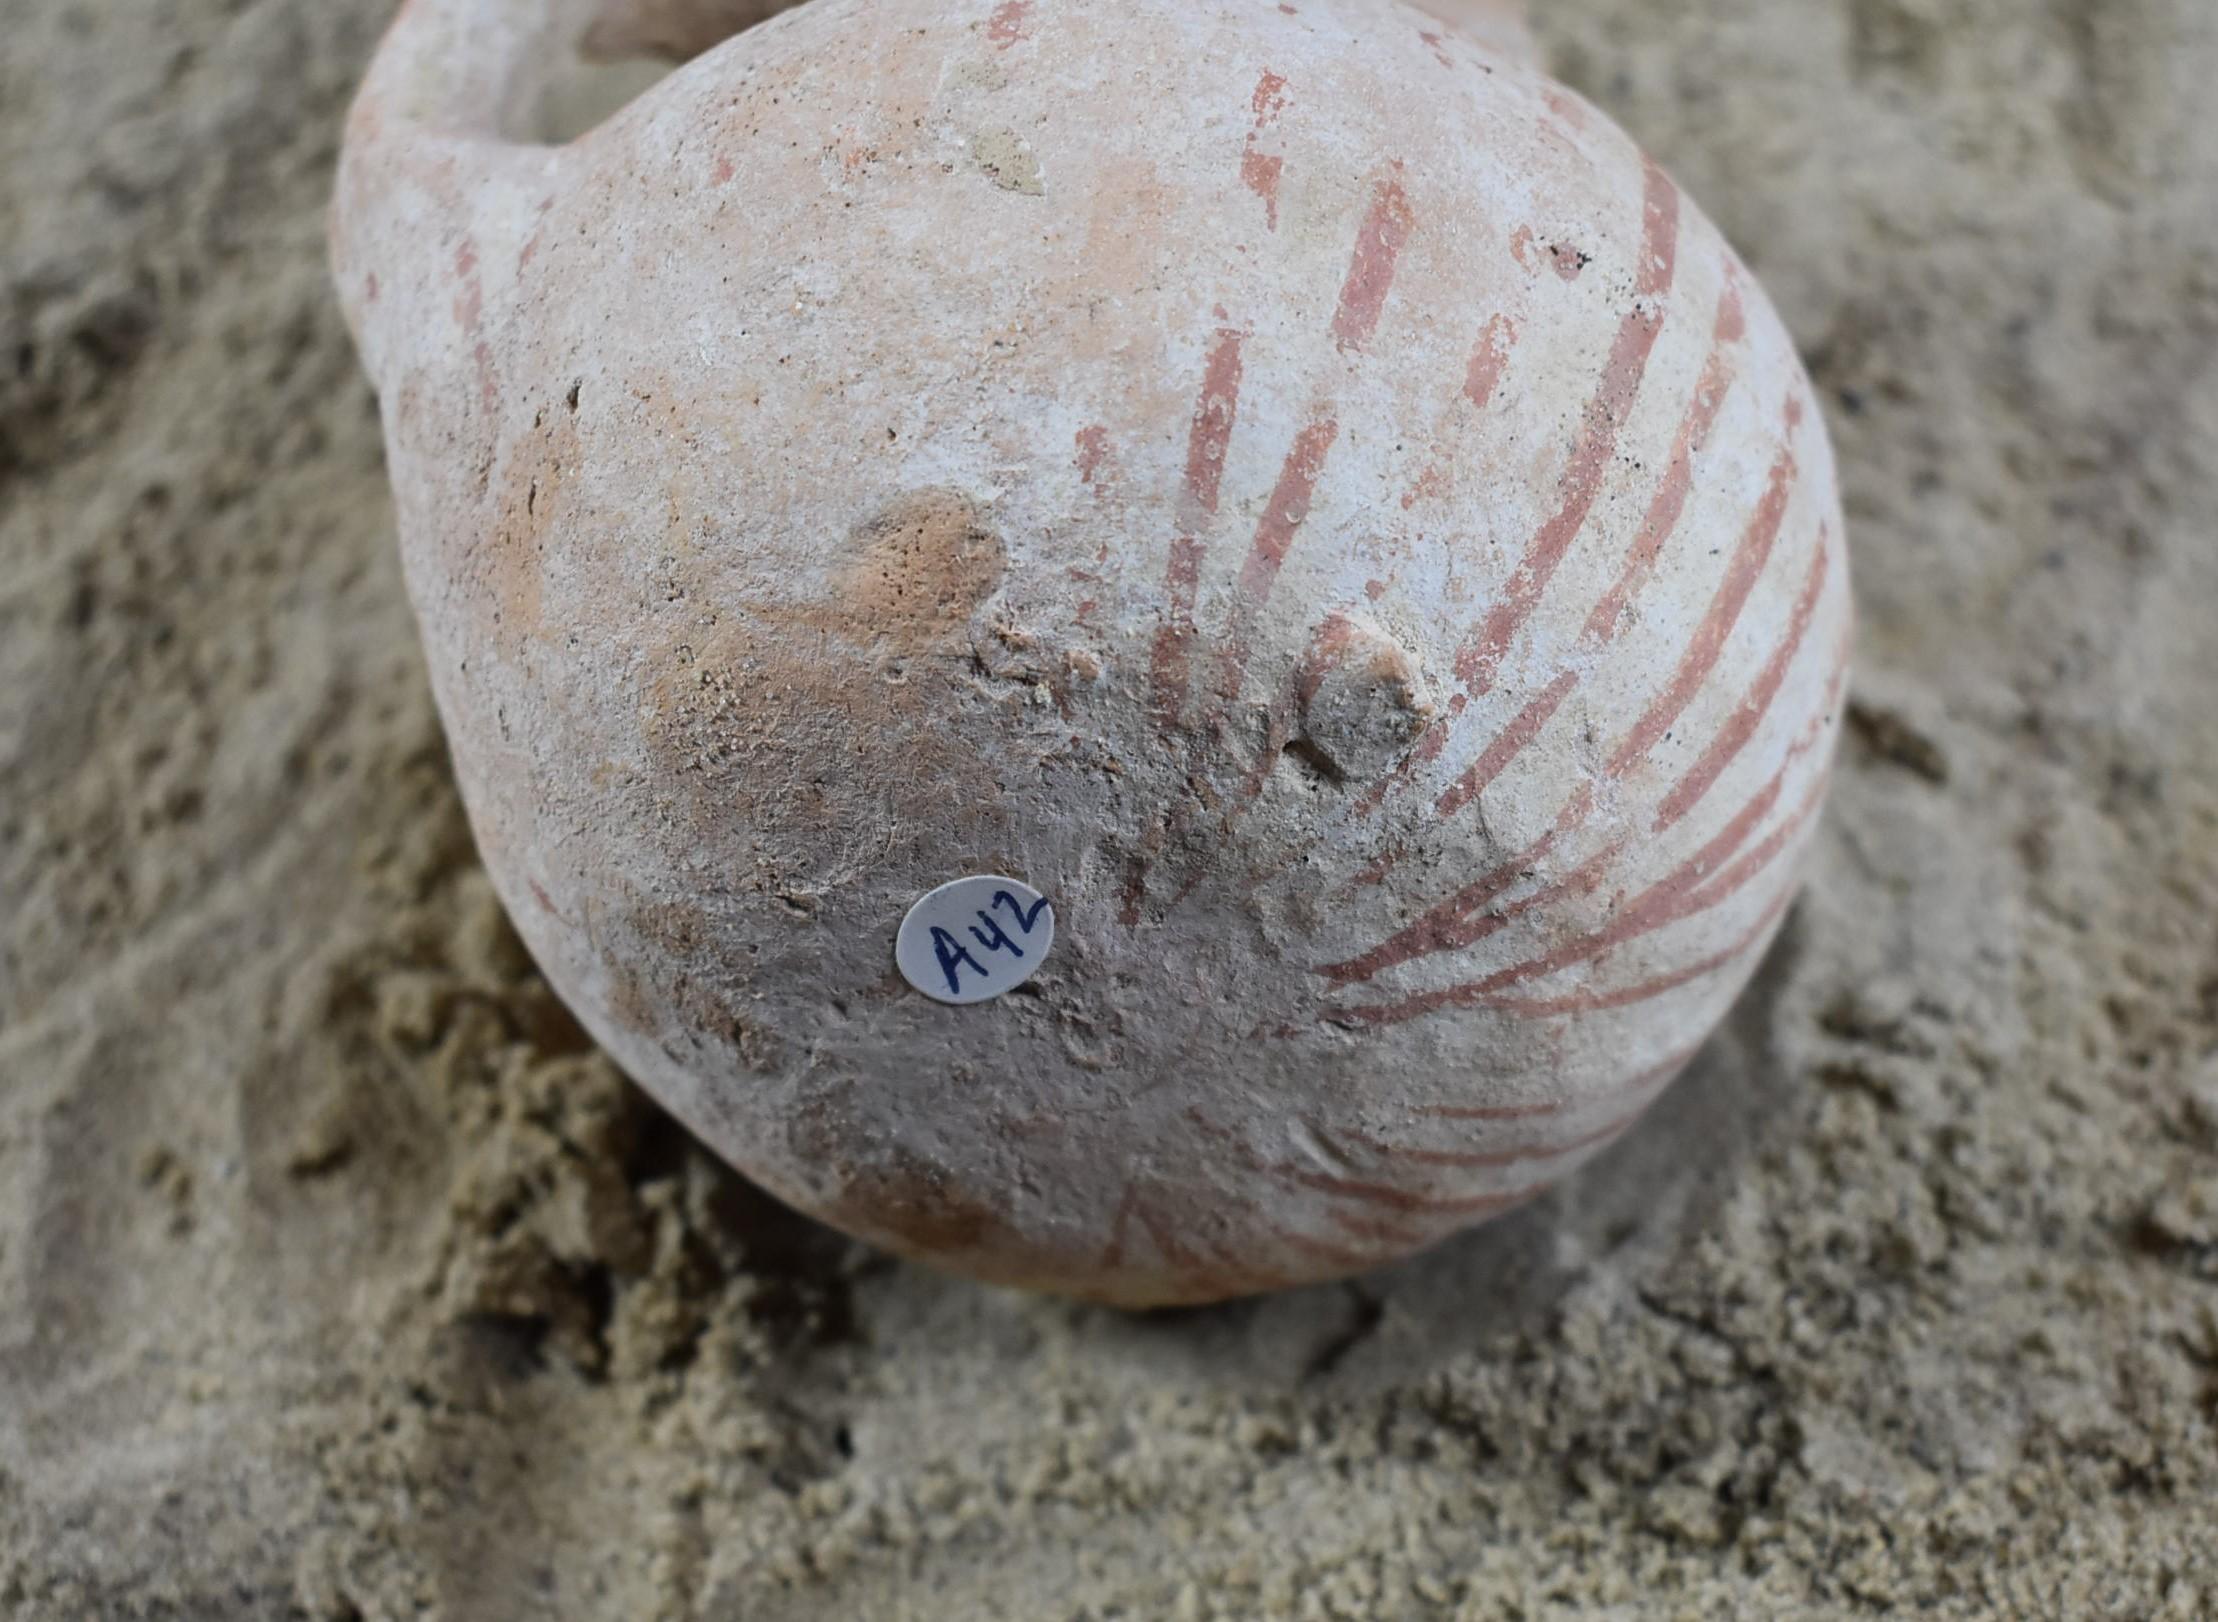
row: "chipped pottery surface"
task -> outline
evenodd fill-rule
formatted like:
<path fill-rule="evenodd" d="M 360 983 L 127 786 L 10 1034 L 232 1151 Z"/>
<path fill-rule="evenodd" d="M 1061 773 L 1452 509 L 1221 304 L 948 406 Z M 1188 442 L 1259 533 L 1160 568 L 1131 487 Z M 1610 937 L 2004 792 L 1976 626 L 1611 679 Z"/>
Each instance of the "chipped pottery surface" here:
<path fill-rule="evenodd" d="M 572 44 L 691 51 L 775 7 L 675 3 L 640 11 L 493 0 L 415 0 L 392 31 L 351 120 L 332 232 L 340 290 L 383 405 L 408 576 L 461 783 L 490 874 L 549 978 L 634 1077 L 781 1199 L 899 1252 L 984 1278 L 1138 1305 L 1198 1301 L 1347 1273 L 1425 1245 L 1545 1189 L 1623 1132 L 1687 1061 L 1748 979 L 1788 907 L 1828 778 L 1850 623 L 1848 566 L 1827 438 L 1794 352 L 1762 292 L 1693 203 L 1599 111 L 1525 67 L 1501 7 L 1447 23 L 1388 1 L 811 0 L 707 51 L 583 139 L 559 148 L 514 144 L 546 65 Z M 919 898 L 970 875 L 1008 875 L 1053 902 L 1053 954 L 1009 994 L 959 1007 L 920 994 L 894 967 L 895 935 Z"/>

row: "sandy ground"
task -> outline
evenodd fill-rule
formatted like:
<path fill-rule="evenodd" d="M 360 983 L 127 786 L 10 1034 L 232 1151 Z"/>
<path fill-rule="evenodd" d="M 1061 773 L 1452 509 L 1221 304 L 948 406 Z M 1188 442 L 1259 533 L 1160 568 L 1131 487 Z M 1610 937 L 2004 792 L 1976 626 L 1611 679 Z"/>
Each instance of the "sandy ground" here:
<path fill-rule="evenodd" d="M 2218 7 L 2184 0 L 1542 0 L 1551 60 L 1660 152 L 1766 276 L 1829 398 L 1847 480 L 1865 619 L 1850 746 L 1811 891 L 1755 991 L 1694 1073 L 1629 1142 L 1540 1207 L 1362 1284 L 1147 1320 L 994 1293 L 886 1262 L 776 1208 L 696 1150 L 585 1043 L 517 948 L 479 871 L 452 787 L 399 585 L 376 421 L 324 282 L 320 219 L 342 111 L 385 0 L 11 0 L 0 28 L 0 1613 L 12 1618 L 869 1618 L 2218 1616 L 2218 413 Z"/>

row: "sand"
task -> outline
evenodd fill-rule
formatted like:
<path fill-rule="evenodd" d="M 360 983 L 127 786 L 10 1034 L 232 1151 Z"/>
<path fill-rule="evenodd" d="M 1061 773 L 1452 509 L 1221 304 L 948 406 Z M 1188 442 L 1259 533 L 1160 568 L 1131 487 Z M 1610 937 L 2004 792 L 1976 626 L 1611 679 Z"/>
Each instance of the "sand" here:
<path fill-rule="evenodd" d="M 324 281 L 321 218 L 343 105 L 386 9 L 381 0 L 20 0 L 0 31 L 0 1613 L 12 1618 L 1405 1618 L 2218 1615 L 2218 545 L 2218 120 L 2218 11 L 2199 0 L 1554 0 L 1539 17 L 1549 59 L 1658 151 L 1757 265 L 1808 355 L 1840 441 L 1864 617 L 1848 749 L 1808 895 L 1750 996 L 1692 1074 L 1627 1142 L 1538 1207 L 1358 1284 L 1146 1319 L 980 1289 L 884 1260 L 778 1208 L 707 1157 L 594 1052 L 536 976 L 491 898 L 458 807 L 400 588 L 376 420 Z"/>

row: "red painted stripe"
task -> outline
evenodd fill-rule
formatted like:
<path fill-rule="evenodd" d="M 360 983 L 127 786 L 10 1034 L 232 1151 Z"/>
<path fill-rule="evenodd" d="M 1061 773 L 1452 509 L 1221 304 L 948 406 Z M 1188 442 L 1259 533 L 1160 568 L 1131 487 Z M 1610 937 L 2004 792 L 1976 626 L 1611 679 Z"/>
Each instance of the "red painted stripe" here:
<path fill-rule="evenodd" d="M 1557 824 L 1534 843 L 1373 950 L 1349 962 L 1314 971 L 1340 985 L 1364 981 L 1407 962 L 1472 945 L 1538 907 L 1596 887 L 1620 853 L 1617 846 L 1606 848 L 1558 881 L 1505 908 L 1473 917 L 1531 872 L 1563 834 L 1584 818 L 1591 804 L 1592 788 L 1582 788 L 1559 816 Z"/>
<path fill-rule="evenodd" d="M 1643 906 L 1665 886 L 1649 893 L 1609 930 L 1559 954 L 1483 980 L 1450 987 L 1393 1004 L 1332 1011 L 1325 1016 L 1331 1022 L 1375 1025 L 1399 1023 L 1447 1008 L 1482 1006 L 1501 1012 L 1529 1017 L 1622 1007 L 1666 993 L 1716 970 L 1740 954 L 1791 901 L 1796 887 L 1791 881 L 1754 930 L 1738 945 L 1691 968 L 1618 992 L 1584 992 L 1557 999 L 1519 999 L 1499 994 L 1504 986 L 1586 961 L 1616 946 L 1725 903 L 1753 882 L 1808 825 L 1822 804 L 1830 772 L 1819 772 L 1796 812 L 1778 829 L 1711 883 L 1676 891 L 1661 905 Z M 1665 882 L 1675 886 L 1686 869 Z M 1775 797 L 1778 779 L 1764 797 Z M 1645 914 L 1636 923 L 1631 916 L 1635 910 Z"/>
<path fill-rule="evenodd" d="M 1608 643 L 1620 631 L 1626 607 L 1652 574 L 1659 555 L 1682 518 L 1693 483 L 1693 455 L 1706 444 L 1737 374 L 1731 350 L 1745 335 L 1747 325 L 1738 283 L 1730 279 L 1720 302 L 1711 349 L 1686 416 L 1682 420 L 1665 473 L 1618 579 L 1594 610 L 1581 636 L 1589 647 Z"/>
<path fill-rule="evenodd" d="M 1398 176 L 1398 163 L 1395 174 L 1377 184 L 1361 228 L 1331 329 L 1342 349 L 1362 349 L 1377 331 L 1402 252 L 1414 229 L 1414 216 Z"/>
<path fill-rule="evenodd" d="M 1626 605 L 1652 574 L 1654 561 L 1682 517 L 1692 479 L 1691 452 L 1705 441 L 1731 384 L 1732 370 L 1726 346 L 1745 336 L 1745 319 L 1737 286 L 1731 284 L 1723 296 L 1713 336 L 1713 350 L 1687 415 L 1682 421 L 1672 461 L 1619 578 L 1590 618 L 1580 638 L 1583 651 L 1597 648 L 1615 636 Z M 1538 732 L 1538 725 L 1522 731 L 1516 724 L 1435 808 L 1441 816 L 1455 815 L 1509 765 Z M 1354 809 L 1365 817 L 1443 750 L 1454 713 L 1435 724 L 1395 773 L 1372 788 Z M 1578 683 L 1579 677 L 1568 672 L 1557 678 L 1561 691 L 1551 690 L 1550 712 Z M 1508 741 L 1507 754 L 1497 754 Z"/>
<path fill-rule="evenodd" d="M 1614 844 L 1601 850 L 1557 881 L 1515 902 L 1441 930 L 1431 952 L 1465 949 L 1534 911 L 1557 904 L 1571 895 L 1588 894 L 1601 886 L 1622 854 L 1621 847 Z"/>
<path fill-rule="evenodd" d="M 1543 1118 L 1566 1112 L 1569 1106 L 1561 1102 L 1517 1106 L 1477 1107 L 1434 1106 L 1421 1112 L 1435 1118 L 1458 1121 L 1509 1122 Z"/>
<path fill-rule="evenodd" d="M 1495 1004 L 1495 994 L 1523 981 L 1543 977 L 1599 956 L 1618 945 L 1692 914 L 1680 904 L 1713 877 L 1739 850 L 1776 803 L 1783 785 L 1784 769 L 1702 849 L 1627 906 L 1607 927 L 1546 953 L 1479 979 L 1421 994 L 1397 1003 L 1332 1009 L 1323 1018 L 1336 1023 L 1352 1020 L 1367 1024 L 1397 1023 L 1445 1008 Z"/>
<path fill-rule="evenodd" d="M 1136 928 L 1141 919 L 1146 899 L 1149 861 L 1147 857 L 1135 855 L 1128 863 L 1124 881 L 1120 891 L 1120 920 L 1126 928 Z"/>
<path fill-rule="evenodd" d="M 1078 430 L 1074 437 L 1077 469 L 1082 483 L 1092 485 L 1103 464 L 1110 457 L 1106 426 L 1097 424 Z"/>
<path fill-rule="evenodd" d="M 1361 1203 L 1406 1213 L 1468 1217 L 1498 1211 L 1532 1197 L 1543 1189 L 1532 1188 L 1465 1198 L 1445 1198 L 1417 1193 L 1395 1186 L 1324 1174 L 1297 1171 L 1291 1174 L 1294 1183 Z"/>
<path fill-rule="evenodd" d="M 1649 746 L 1677 719 L 1721 654 L 1723 646 L 1771 552 L 1784 517 L 1794 465 L 1791 452 L 1782 452 L 1770 487 L 1672 684 L 1650 707 L 1611 765 L 1614 774 L 1638 757 L 1631 747 L 1645 737 Z M 1696 767 L 1667 800 L 1656 830 L 1671 826 L 1702 797 L 1746 742 L 1773 699 L 1814 612 L 1829 551 L 1821 531 L 1821 547 L 1785 644 Z M 1518 756 L 1577 682 L 1567 671 L 1522 714 L 1435 808 L 1444 817 L 1460 811 Z M 1409 958 L 1394 956 L 1395 945 L 1405 939 L 1426 941 L 1415 957 L 1470 944 L 1494 931 L 1487 929 L 1465 938 L 1459 915 L 1453 928 L 1438 922 L 1456 904 L 1453 898 L 1394 940 L 1340 968 L 1377 962 L 1372 975 Z M 1344 976 L 1337 969 L 1321 971 L 1341 982 L 1370 976 Z"/>
<path fill-rule="evenodd" d="M 1236 420 L 1244 372 L 1243 347 L 1247 334 L 1234 328 L 1221 328 L 1206 364 L 1204 381 L 1191 422 L 1185 474 L 1185 496 L 1196 512 L 1213 515 L 1217 509 L 1226 455 Z"/>
<path fill-rule="evenodd" d="M 1402 963 L 1455 947 L 1457 936 L 1471 915 L 1529 876 L 1534 863 L 1544 857 L 1557 836 L 1553 828 L 1534 843 L 1430 911 L 1383 944 L 1355 958 L 1313 971 L 1338 986 L 1366 981 Z"/>
<path fill-rule="evenodd" d="M 1267 604 L 1283 564 L 1311 509 L 1315 490 L 1339 431 L 1337 422 L 1327 418 L 1302 429 L 1289 452 L 1278 483 L 1260 521 L 1239 582 L 1239 598 L 1233 625 L 1226 638 L 1218 685 L 1219 702 L 1228 703 L 1237 697 L 1243 680 L 1256 618 Z"/>
<path fill-rule="evenodd" d="M 1241 170 L 1242 183 L 1265 203 L 1267 231 L 1276 233 L 1279 217 L 1279 195 L 1284 166 L 1284 157 L 1256 151 L 1251 136 L 1248 148 L 1243 152 Z"/>
<path fill-rule="evenodd" d="M 1436 801 L 1436 814 L 1443 818 L 1455 815 L 1484 792 L 1548 723 L 1569 693 L 1579 684 L 1580 674 L 1575 670 L 1566 670 L 1532 700 L 1456 783 Z"/>
<path fill-rule="evenodd" d="M 1252 98 L 1255 121 L 1244 146 L 1241 167 L 1241 182 L 1266 204 L 1268 230 L 1275 232 L 1278 225 L 1280 188 L 1283 176 L 1284 158 L 1258 151 L 1257 137 L 1265 127 L 1275 120 L 1285 104 L 1286 78 L 1267 70 L 1262 74 Z"/>
<path fill-rule="evenodd" d="M 1830 535 L 1821 527 L 1818 547 L 1783 639 L 1744 698 L 1700 758 L 1665 799 L 1653 826 L 1660 833 L 1679 822 L 1708 792 L 1742 750 L 1769 711 L 1805 639 L 1828 576 L 1831 552 Z"/>
<path fill-rule="evenodd" d="M 1488 1004 L 1501 1012 L 1524 1018 L 1544 1018 L 1615 1010 L 1658 998 L 1727 968 L 1763 940 L 1791 904 L 1800 886 L 1790 882 L 1741 937 L 1722 951 L 1670 974 L 1614 991 L 1589 991 L 1551 999 L 1495 999 Z"/>
<path fill-rule="evenodd" d="M 1682 903 L 1714 876 L 1743 846 L 1776 805 L 1784 784 L 1784 768 L 1694 855 L 1627 905 L 1607 927 L 1542 955 L 1504 969 L 1480 983 L 1489 992 L 1530 979 L 1544 977 L 1594 957 L 1697 910 L 1682 908 Z"/>
<path fill-rule="evenodd" d="M 1316 487 L 1339 431 L 1337 422 L 1329 418 L 1310 425 L 1300 432 L 1284 463 L 1279 482 L 1257 528 L 1249 557 L 1240 580 L 1241 596 L 1259 606 L 1267 601 L 1283 562 L 1310 511 Z"/>
<path fill-rule="evenodd" d="M 1485 410 L 1497 389 L 1518 336 L 1518 328 L 1505 315 L 1495 314 L 1488 322 L 1470 358 L 1463 394 L 1476 409 Z"/>
<path fill-rule="evenodd" d="M 489 416 L 497 413 L 501 397 L 492 346 L 482 339 L 473 348 L 473 360 L 480 384 L 480 395 L 483 408 Z"/>
<path fill-rule="evenodd" d="M 1399 846 L 1383 853 L 1370 864 L 1358 872 L 1348 883 L 1348 888 L 1375 886 L 1383 883 L 1398 864 L 1403 851 Z"/>
<path fill-rule="evenodd" d="M 1744 338 L 1747 324 L 1737 281 L 1728 283 L 1713 330 L 1713 349 L 1678 433 L 1672 460 L 1618 579 L 1590 617 L 1580 637 L 1583 651 L 1600 647 L 1616 636 L 1626 608 L 1650 577 L 1657 557 L 1682 518 L 1692 483 L 1692 452 L 1705 443 L 1734 378 L 1729 347 Z M 1392 775 L 1375 785 L 1355 805 L 1356 815 L 1367 816 L 1443 751 L 1454 718 L 1461 713 L 1462 694 L 1448 716 L 1434 724 Z M 1467 774 L 1463 790 L 1476 778 L 1479 789 L 1506 768 L 1538 729 L 1531 730 L 1503 758 L 1487 760 Z M 1482 342 L 1481 354 L 1475 355 L 1468 395 L 1483 407 L 1498 379 L 1498 367 L 1481 378 L 1480 359 L 1488 352 Z M 1435 807 L 1441 815 L 1452 815 L 1468 803 L 1473 793 L 1452 791 Z M 1498 315 L 1487 329 L 1506 328 L 1513 343 L 1516 329 Z"/>
<path fill-rule="evenodd" d="M 988 35 L 998 48 L 1005 50 L 1027 38 L 1029 15 L 1033 9 L 1032 0 L 1005 0 L 996 9 L 989 21 Z"/>
<path fill-rule="evenodd" d="M 1251 107 L 1256 116 L 1256 127 L 1260 128 L 1275 120 L 1285 105 L 1288 81 L 1282 76 L 1266 69 L 1261 76 L 1251 99 Z"/>
<path fill-rule="evenodd" d="M 1728 567 L 1727 573 L 1689 643 L 1670 684 L 1653 702 L 1613 756 L 1608 769 L 1613 777 L 1631 770 L 1675 724 L 1712 673 L 1756 583 L 1772 552 L 1792 498 L 1797 465 L 1791 449 L 1782 449 L 1773 465 L 1767 489 Z"/>
<path fill-rule="evenodd" d="M 1643 239 L 1638 270 L 1638 295 L 1633 308 L 1623 317 L 1597 390 L 1585 409 L 1580 431 L 1560 485 L 1558 508 L 1531 541 L 1495 606 L 1457 656 L 1457 675 L 1469 690 L 1482 693 L 1490 686 L 1509 645 L 1537 607 L 1542 594 L 1597 501 L 1620 434 L 1635 401 L 1664 321 L 1663 299 L 1672 285 L 1676 267 L 1679 197 L 1676 187 L 1651 159 L 1646 168 Z"/>
<path fill-rule="evenodd" d="M 1721 905 L 1752 882 L 1809 823 L 1821 808 L 1832 772 L 1829 766 L 1817 772 L 1810 787 L 1792 815 L 1778 828 L 1696 892 L 1683 898 L 1675 917 L 1685 917 Z"/>
<path fill-rule="evenodd" d="M 1151 661 L 1152 708 L 1159 730 L 1167 733 L 1175 728 L 1186 698 L 1202 550 L 1195 533 L 1217 509 L 1226 457 L 1237 417 L 1243 377 L 1243 349 L 1246 333 L 1222 327 L 1206 364 L 1205 375 L 1192 417 L 1181 501 L 1181 533 L 1173 538 L 1166 570 L 1167 619 L 1157 634 Z"/>
<path fill-rule="evenodd" d="M 1825 713 L 1813 718 L 1813 729 L 1821 729 L 1832 722 L 1832 711 L 1837 707 L 1846 687 L 1853 653 L 1856 625 L 1853 602 L 1845 619 L 1835 652 L 1833 672 L 1828 685 Z"/>
<path fill-rule="evenodd" d="M 1183 535 L 1173 538 L 1166 568 L 1165 591 L 1168 602 L 1166 622 L 1159 630 L 1151 656 L 1152 709 L 1158 730 L 1166 734 L 1175 729 L 1183 708 L 1194 639 L 1193 611 L 1197 597 L 1202 550 L 1199 540 Z"/>
<path fill-rule="evenodd" d="M 1335 611 L 1329 615 L 1313 635 L 1310 648 L 1297 674 L 1295 694 L 1298 705 L 1305 709 L 1314 702 L 1325 681 L 1345 663 L 1354 635 L 1354 623 L 1343 613 Z"/>

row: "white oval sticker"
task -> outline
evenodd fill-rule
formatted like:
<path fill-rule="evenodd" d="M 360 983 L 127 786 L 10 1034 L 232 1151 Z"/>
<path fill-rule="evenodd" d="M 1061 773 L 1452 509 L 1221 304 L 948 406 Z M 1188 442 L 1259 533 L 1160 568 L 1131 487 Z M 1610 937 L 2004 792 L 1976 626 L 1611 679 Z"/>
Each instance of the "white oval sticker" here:
<path fill-rule="evenodd" d="M 1028 981 L 1042 965 L 1054 941 L 1055 917 L 1051 903 L 1031 886 L 1000 876 L 974 876 L 953 881 L 927 894 L 910 909 L 896 937 L 896 960 L 901 973 L 915 989 L 941 1003 L 963 1006 L 995 999 Z"/>

